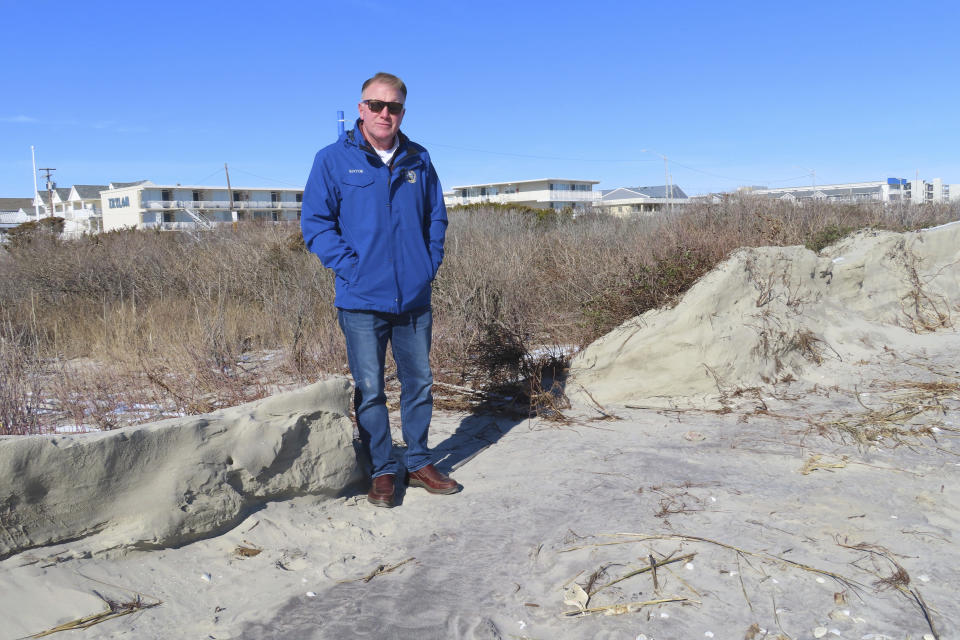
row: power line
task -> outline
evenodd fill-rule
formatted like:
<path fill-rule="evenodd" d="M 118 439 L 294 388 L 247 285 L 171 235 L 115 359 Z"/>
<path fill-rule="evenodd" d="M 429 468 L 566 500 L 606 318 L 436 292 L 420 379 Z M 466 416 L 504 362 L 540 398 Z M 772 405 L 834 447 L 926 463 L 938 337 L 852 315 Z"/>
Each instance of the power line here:
<path fill-rule="evenodd" d="M 219 168 L 210 173 L 210 174 L 199 180 L 194 182 L 193 184 L 201 185 L 204 181 L 211 177 L 220 173 L 220 169 Z"/>
<path fill-rule="evenodd" d="M 628 160 L 620 159 L 593 159 L 535 155 L 531 154 L 523 154 L 508 152 L 495 151 L 444 144 L 426 141 L 422 141 L 424 145 L 432 147 L 441 147 L 473 152 L 495 155 L 533 159 L 555 160 L 577 162 L 612 163 L 639 163 L 656 162 L 652 160 L 642 159 L 632 159 Z"/>
<path fill-rule="evenodd" d="M 242 173 L 265 180 L 269 182 L 277 183 L 295 187 L 301 187 L 304 185 L 301 183 L 292 183 L 285 181 L 266 177 L 246 171 L 239 169 L 235 168 L 234 171 L 237 172 Z"/>
<path fill-rule="evenodd" d="M 533 159 L 553 160 L 588 163 L 611 163 L 615 164 L 656 162 L 656 160 L 636 159 L 625 160 L 621 159 L 595 159 L 525 154 L 465 147 L 424 141 L 425 145 L 433 147 L 441 147 L 486 154 Z M 775 180 L 755 180 L 729 177 L 683 164 L 671 159 L 672 164 L 694 172 L 740 184 L 751 184 L 761 182 L 769 184 L 778 184 L 807 177 L 811 174 Z"/>

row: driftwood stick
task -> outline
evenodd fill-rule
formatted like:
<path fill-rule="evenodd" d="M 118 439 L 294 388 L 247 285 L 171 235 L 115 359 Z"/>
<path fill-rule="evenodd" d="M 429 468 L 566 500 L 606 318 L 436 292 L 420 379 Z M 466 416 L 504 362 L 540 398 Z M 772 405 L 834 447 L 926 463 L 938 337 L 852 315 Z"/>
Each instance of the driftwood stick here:
<path fill-rule="evenodd" d="M 673 563 L 685 561 L 693 558 L 697 553 L 692 553 L 676 558 L 669 558 L 652 564 L 630 572 L 621 577 L 611 581 L 599 587 L 589 594 L 591 597 L 601 590 L 639 574 L 654 570 L 655 568 Z"/>

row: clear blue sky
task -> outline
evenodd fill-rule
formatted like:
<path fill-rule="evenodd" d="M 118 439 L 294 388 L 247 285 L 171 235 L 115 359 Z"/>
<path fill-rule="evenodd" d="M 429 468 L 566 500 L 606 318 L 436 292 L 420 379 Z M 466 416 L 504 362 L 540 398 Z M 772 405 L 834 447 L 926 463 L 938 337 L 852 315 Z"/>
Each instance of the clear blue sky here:
<path fill-rule="evenodd" d="M 600 180 L 599 188 L 664 184 L 663 154 L 668 157 L 673 182 L 692 194 L 759 184 L 778 186 L 809 184 L 814 170 L 818 184 L 916 176 L 960 183 L 960 2 L 815 1 L 807 2 L 565 2 L 486 2 L 347 0 L 341 2 L 75 1 L 0 0 L 4 36 L 0 75 L 0 197 L 31 196 L 30 144 L 36 147 L 38 166 L 55 166 L 58 186 L 150 179 L 155 182 L 224 185 L 223 164 L 228 161 L 234 186 L 302 186 L 316 150 L 336 139 L 336 110 L 354 119 L 361 81 L 380 69 L 400 75 L 410 88 L 403 131 L 429 148 L 445 188 L 469 183 L 556 177 Z"/>

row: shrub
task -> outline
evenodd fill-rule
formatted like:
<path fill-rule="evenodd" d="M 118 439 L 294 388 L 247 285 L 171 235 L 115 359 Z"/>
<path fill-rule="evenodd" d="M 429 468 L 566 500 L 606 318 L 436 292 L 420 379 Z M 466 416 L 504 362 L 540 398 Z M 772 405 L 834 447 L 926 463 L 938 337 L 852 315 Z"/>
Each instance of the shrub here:
<path fill-rule="evenodd" d="M 108 427 L 235 404 L 328 374 L 346 373 L 346 356 L 333 305 L 333 277 L 303 245 L 297 225 L 248 223 L 197 234 L 125 230 L 68 240 L 35 235 L 28 249 L 0 252 L 0 342 L 4 347 L 0 386 L 2 432 L 66 419 Z M 538 215 L 527 209 L 484 206 L 451 208 L 445 259 L 434 285 L 434 334 L 432 358 L 436 380 L 484 388 L 523 383 L 533 404 L 545 369 L 562 367 L 559 354 L 584 346 L 635 314 L 676 301 L 699 277 L 740 246 L 823 244 L 851 229 L 871 227 L 901 230 L 958 219 L 958 205 L 887 209 L 878 205 L 852 206 L 817 203 L 804 206 L 746 197 L 678 206 L 673 213 L 623 218 L 598 213 Z M 39 397 L 55 411 L 39 413 Z"/>
<path fill-rule="evenodd" d="M 7 242 L 3 246 L 9 251 L 15 251 L 24 249 L 39 241 L 55 241 L 63 231 L 66 222 L 62 217 L 51 216 L 32 221 L 28 221 L 20 224 L 9 231 L 7 235 Z"/>
<path fill-rule="evenodd" d="M 828 246 L 833 244 L 850 234 L 855 228 L 848 226 L 841 226 L 837 224 L 832 224 L 816 232 L 806 241 L 805 246 L 812 251 L 818 253 Z"/>

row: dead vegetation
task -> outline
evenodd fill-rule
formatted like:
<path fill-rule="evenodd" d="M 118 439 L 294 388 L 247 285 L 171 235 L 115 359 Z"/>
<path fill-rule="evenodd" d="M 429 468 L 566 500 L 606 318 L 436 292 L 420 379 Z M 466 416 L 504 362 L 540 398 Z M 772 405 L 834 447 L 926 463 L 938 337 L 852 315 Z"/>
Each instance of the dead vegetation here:
<path fill-rule="evenodd" d="M 345 351 L 332 304 L 332 277 L 304 247 L 297 226 L 252 224 L 197 234 L 123 231 L 66 241 L 53 234 L 38 234 L 27 244 L 13 244 L 0 253 L 0 433 L 27 433 L 67 424 L 106 429 L 237 404 L 326 375 L 347 373 Z M 895 229 L 918 228 L 958 218 L 958 208 L 919 207 L 903 214 L 868 205 L 857 207 L 819 203 L 804 207 L 750 198 L 690 205 L 670 215 L 623 219 L 591 213 L 575 218 L 482 207 L 451 211 L 446 258 L 435 284 L 433 357 L 436 381 L 478 392 L 448 394 L 438 385 L 438 405 L 499 404 L 508 396 L 518 411 L 564 420 L 563 370 L 571 354 L 624 321 L 648 309 L 674 303 L 692 283 L 738 247 L 814 243 L 840 235 L 837 230 L 876 227 Z M 786 345 L 814 360 L 825 352 L 815 336 L 797 335 Z"/>
<path fill-rule="evenodd" d="M 918 589 L 910 588 L 910 575 L 891 551 L 879 545 L 862 542 L 852 545 L 835 538 L 836 547 L 855 552 L 858 556 L 847 563 L 852 570 L 873 578 L 871 587 L 864 578 L 814 566 L 765 551 L 750 550 L 719 540 L 695 535 L 615 533 L 586 537 L 587 542 L 558 550 L 559 553 L 573 553 L 589 549 L 591 558 L 599 555 L 609 557 L 612 547 L 642 545 L 649 550 L 644 566 L 630 568 L 621 575 L 596 586 L 599 577 L 606 577 L 610 568 L 618 563 L 608 559 L 582 584 L 574 582 L 576 576 L 562 586 L 564 604 L 575 608 L 561 611 L 560 617 L 580 617 L 594 613 L 621 615 L 668 604 L 699 605 L 708 597 L 718 599 L 729 607 L 730 600 L 724 592 L 696 588 L 692 578 L 682 579 L 667 565 L 681 563 L 693 571 L 693 558 L 700 557 L 699 563 L 725 574 L 738 577 L 737 585 L 747 607 L 755 615 L 765 615 L 788 638 L 780 624 L 776 599 L 777 587 L 769 584 L 775 568 L 780 580 L 773 580 L 773 585 L 786 580 L 800 588 L 803 574 L 813 575 L 817 582 L 832 581 L 841 589 L 833 595 L 833 605 L 846 605 L 848 592 L 862 600 L 889 590 L 899 592 L 910 605 L 916 607 L 935 639 L 940 637 L 932 619 L 931 612 Z M 644 591 L 634 583 L 628 591 L 610 589 L 617 585 L 650 573 L 649 588 Z M 755 622 L 746 632 L 745 638 L 774 637 Z M 647 591 L 656 597 L 642 601 L 624 601 L 626 597 Z M 679 544 L 665 554 L 652 547 L 659 542 L 673 542 Z M 731 564 L 712 550 L 732 552 L 736 570 L 726 569 Z M 773 606 L 768 613 L 762 605 L 768 592 Z M 609 594 L 602 605 L 593 599 L 602 591 Z M 656 571 L 664 568 L 670 575 L 658 580 Z M 674 588 L 679 592 L 660 596 L 664 588 Z M 847 613 L 834 611 L 833 614 L 843 617 Z M 690 547 L 707 549 L 690 552 Z"/>
<path fill-rule="evenodd" d="M 107 606 L 105 610 L 91 615 L 72 620 L 57 626 L 29 636 L 29 638 L 42 638 L 63 631 L 88 629 L 96 624 L 158 606 L 163 603 L 161 601 L 145 602 L 139 595 L 132 600 L 118 601 L 108 598 L 97 593 Z"/>
<path fill-rule="evenodd" d="M 861 446 L 882 444 L 887 447 L 910 446 L 920 446 L 925 442 L 936 444 L 938 437 L 955 436 L 959 431 L 942 420 L 948 411 L 947 402 L 960 402 L 960 382 L 941 381 L 892 381 L 884 383 L 883 389 L 871 395 L 871 403 L 879 402 L 878 406 L 868 406 L 860 393 L 853 394 L 864 411 L 819 416 L 811 420 L 819 435 L 830 438 L 837 436 L 842 443 L 851 443 Z"/>
<path fill-rule="evenodd" d="M 159 598 L 91 578 L 78 573 L 82 577 L 105 586 L 130 593 L 132 597 L 120 600 L 107 596 L 96 590 L 91 591 L 107 606 L 102 611 L 65 622 L 61 624 L 20 639 L 24 640 L 44 637 L 64 631 L 84 630 L 106 621 L 136 613 L 162 605 L 163 601 Z"/>

